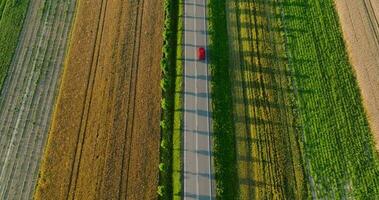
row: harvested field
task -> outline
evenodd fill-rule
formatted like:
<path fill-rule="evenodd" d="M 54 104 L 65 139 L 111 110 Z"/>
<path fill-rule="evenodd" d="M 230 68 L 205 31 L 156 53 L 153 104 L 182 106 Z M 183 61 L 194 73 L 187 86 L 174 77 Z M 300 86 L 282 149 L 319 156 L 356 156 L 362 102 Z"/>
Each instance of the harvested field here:
<path fill-rule="evenodd" d="M 35 199 L 155 199 L 158 180 L 158 173 L 160 130 L 159 126 L 160 116 L 160 59 L 162 55 L 163 1 L 81 0 L 78 4 L 77 12 L 57 103 L 40 173 L 40 177 L 35 195 Z"/>
<path fill-rule="evenodd" d="M 0 101 L 0 149 L 0 199 L 31 199 L 35 188 L 41 156 L 46 139 L 50 123 L 50 118 L 56 95 L 56 91 L 63 64 L 63 58 L 65 53 L 67 37 L 71 26 L 71 21 L 75 7 L 75 0 L 63 1 L 36 0 L 31 2 L 20 38 L 19 43 L 2 90 Z"/>
<path fill-rule="evenodd" d="M 289 68 L 285 49 L 283 45 L 285 39 L 280 30 L 283 25 L 280 19 L 281 14 L 277 1 L 261 0 L 242 1 L 241 0 L 228 1 L 227 7 L 228 15 L 229 39 L 231 50 L 231 65 L 230 72 L 233 85 L 234 111 L 236 134 L 237 161 L 239 178 L 240 199 L 304 199 L 307 195 L 307 188 L 302 165 L 301 150 L 299 141 L 298 122 L 296 117 L 294 101 L 295 96 L 292 82 L 295 75 Z"/>
<path fill-rule="evenodd" d="M 351 61 L 355 71 L 363 99 L 366 111 L 368 115 L 368 119 L 376 141 L 376 147 L 379 152 L 379 71 L 379 1 L 375 0 L 363 0 L 359 1 L 353 0 L 335 0 L 337 10 L 340 18 L 341 24 Z"/>

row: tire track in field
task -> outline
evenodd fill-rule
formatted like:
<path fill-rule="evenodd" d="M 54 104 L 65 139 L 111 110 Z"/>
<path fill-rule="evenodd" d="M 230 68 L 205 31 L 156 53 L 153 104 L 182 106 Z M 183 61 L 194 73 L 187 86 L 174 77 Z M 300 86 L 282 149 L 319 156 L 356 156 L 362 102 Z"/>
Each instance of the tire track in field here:
<path fill-rule="evenodd" d="M 161 38 L 159 27 L 162 23 L 153 26 L 145 21 L 153 17 L 152 13 L 163 14 L 159 8 L 146 15 L 144 11 L 159 4 L 140 1 L 119 0 L 111 1 L 97 0 L 94 8 L 91 1 L 81 1 L 75 25 L 72 41 L 77 41 L 71 46 L 57 106 L 54 115 L 54 122 L 49 136 L 45 159 L 41 172 L 41 176 L 36 194 L 36 199 L 44 199 L 51 197 L 58 199 L 115 199 L 119 198 L 138 199 L 156 197 L 156 182 L 146 183 L 149 178 L 157 174 L 156 163 L 158 156 L 158 149 L 159 117 L 157 113 L 159 106 L 159 60 L 156 55 L 161 56 L 161 50 L 155 41 L 150 41 L 142 36 L 150 30 L 155 38 Z M 91 36 L 80 45 L 77 44 L 85 34 Z M 75 93 L 79 93 L 79 104 L 74 97 Z M 85 69 L 76 67 L 78 63 L 83 63 Z M 145 43 L 149 44 L 145 53 L 143 47 Z M 78 53 L 88 50 L 81 58 Z M 153 103 L 151 112 L 147 103 Z M 75 74 L 85 75 L 85 80 Z M 89 10 L 92 14 L 87 17 Z M 148 118 L 143 114 L 149 113 Z M 163 19 L 154 21 L 163 22 Z M 89 24 L 82 29 L 76 27 L 82 27 Z M 153 52 L 154 56 L 148 53 Z"/>
<path fill-rule="evenodd" d="M 124 149 L 122 158 L 122 170 L 124 167 L 127 169 L 121 171 L 121 180 L 119 186 L 119 199 L 126 199 L 128 196 L 128 185 L 131 153 L 133 137 L 133 131 L 134 117 L 136 94 L 137 79 L 138 71 L 139 52 L 140 44 L 140 39 L 142 16 L 143 10 L 143 0 L 141 0 L 139 0 L 136 6 L 138 7 L 137 12 L 135 18 L 135 25 L 133 33 L 134 37 L 132 54 L 131 61 L 132 65 L 129 84 L 129 91 L 130 93 L 128 97 L 127 109 L 128 115 L 127 114 L 125 137 L 127 142 L 129 137 L 128 145 L 125 145 L 123 149 Z M 136 51 L 138 48 L 138 54 Z M 142 7 L 141 5 L 141 1 L 142 1 Z M 140 36 L 137 38 L 136 36 Z M 127 179 L 124 181 L 122 180 Z"/>
<path fill-rule="evenodd" d="M 10 146 L 13 148 L 7 150 L 7 155 L 14 154 L 11 159 L 7 158 L 6 163 L 2 167 L 3 169 L 8 162 L 7 169 L 12 171 L 2 171 L 1 179 L 8 182 L 2 192 L 3 198 L 18 198 L 22 195 L 24 199 L 30 198 L 32 189 L 35 184 L 37 176 L 40 157 L 44 142 L 48 127 L 48 122 L 55 95 L 55 91 L 63 58 L 66 40 L 69 28 L 69 23 L 75 3 L 72 1 L 67 2 L 61 1 L 52 1 L 53 5 L 46 1 L 35 1 L 31 6 L 28 12 L 24 28 L 20 38 L 20 43 L 17 49 L 15 58 L 11 64 L 16 66 L 11 68 L 3 92 L 1 108 L 1 117 L 7 118 L 9 113 L 14 116 L 12 121 L 6 123 L 13 124 L 2 128 L 13 132 L 13 140 L 17 140 L 17 145 Z M 46 74 L 46 71 L 55 71 L 54 79 Z M 60 49 L 60 54 L 53 54 L 52 48 Z M 18 101 L 11 100 L 18 97 L 21 91 L 23 98 Z M 18 87 L 21 80 L 24 84 L 27 80 L 27 85 L 22 87 Z M 35 67 L 30 70 L 25 70 L 30 63 Z M 11 108 L 17 108 L 18 105 L 22 107 L 19 111 Z M 9 129 L 16 124 L 16 128 Z M 16 89 L 9 89 L 14 86 Z M 62 27 L 59 22 L 64 24 Z M 56 40 L 59 35 L 59 41 Z M 4 136 L 1 141 L 4 142 Z M 38 54 L 35 52 L 43 52 Z M 37 40 L 41 42 L 34 42 Z"/>
<path fill-rule="evenodd" d="M 136 42 L 134 47 L 133 56 L 134 65 L 136 69 L 135 71 L 133 91 L 134 94 L 132 98 L 133 99 L 132 104 L 133 109 L 132 114 L 131 123 L 130 121 L 130 126 L 128 129 L 130 132 L 131 137 L 130 138 L 131 143 L 130 143 L 128 151 L 129 153 L 127 164 L 127 170 L 126 185 L 125 196 L 126 200 L 128 197 L 129 179 L 131 166 L 130 168 L 130 163 L 133 144 L 133 133 L 135 116 L 135 112 L 134 112 L 136 105 L 135 103 L 136 99 L 136 94 L 138 70 L 139 68 L 138 66 L 139 62 L 141 35 L 142 24 L 143 14 L 144 4 L 144 0 L 140 0 L 139 3 L 139 7 L 140 9 L 137 15 L 137 23 L 135 35 L 139 37 L 135 37 Z M 141 145 L 143 144 L 138 144 Z"/>
<path fill-rule="evenodd" d="M 365 10 L 368 16 L 369 21 L 372 31 L 374 34 L 376 41 L 375 43 L 378 49 L 379 49 L 379 20 L 378 22 L 379 16 L 376 16 L 371 0 L 365 0 L 363 1 L 365 9 Z"/>
<path fill-rule="evenodd" d="M 93 55 L 91 59 L 90 76 L 86 85 L 86 89 L 85 93 L 84 104 L 80 121 L 79 129 L 78 138 L 76 145 L 74 157 L 74 161 L 72 162 L 71 173 L 68 186 L 69 190 L 66 199 L 75 199 L 77 179 L 79 174 L 81 157 L 83 152 L 83 146 L 85 138 L 86 130 L 86 126 L 92 98 L 93 88 L 94 83 L 97 70 L 97 66 L 99 58 L 99 53 L 101 45 L 102 37 L 104 30 L 104 25 L 107 8 L 108 0 L 101 0 L 101 4 L 98 23 L 96 32 Z"/>

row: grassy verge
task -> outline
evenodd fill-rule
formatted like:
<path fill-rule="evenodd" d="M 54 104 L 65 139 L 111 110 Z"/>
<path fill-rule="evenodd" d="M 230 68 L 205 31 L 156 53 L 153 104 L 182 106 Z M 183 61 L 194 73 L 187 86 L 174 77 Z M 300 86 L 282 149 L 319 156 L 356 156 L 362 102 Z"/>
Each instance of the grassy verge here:
<path fill-rule="evenodd" d="M 181 200 L 182 184 L 182 180 L 181 176 L 182 168 L 182 157 L 181 148 L 182 144 L 181 142 L 183 115 L 182 109 L 183 105 L 183 97 L 182 93 L 183 87 L 183 64 L 182 60 L 183 54 L 183 49 L 181 44 L 183 43 L 183 20 L 184 4 L 184 0 L 179 0 L 178 11 L 177 41 L 176 63 L 176 67 L 175 98 L 175 105 L 173 137 L 173 170 L 172 174 L 173 190 L 173 199 L 177 200 Z"/>
<path fill-rule="evenodd" d="M 181 151 L 181 136 L 181 105 L 182 99 L 181 95 L 182 81 L 182 65 L 180 60 L 181 54 L 180 46 L 182 37 L 180 33 L 182 28 L 181 23 L 179 8 L 182 8 L 181 0 L 164 0 L 165 16 L 164 39 L 163 52 L 163 56 L 161 64 L 162 74 L 161 86 L 163 91 L 162 106 L 161 137 L 160 159 L 160 163 L 159 167 L 160 171 L 160 184 L 158 188 L 159 199 L 180 199 L 181 183 Z"/>
<path fill-rule="evenodd" d="M 299 110 L 304 148 L 304 159 L 312 197 L 320 199 L 344 199 L 348 198 L 361 199 L 374 199 L 379 196 L 379 170 L 378 157 L 374 149 L 372 137 L 362 104 L 359 90 L 354 73 L 348 59 L 333 0 L 320 1 L 316 0 L 285 0 L 280 5 L 284 12 L 285 30 L 288 39 L 287 46 L 290 65 L 296 73 L 301 74 L 294 79 L 297 87 Z"/>
<path fill-rule="evenodd" d="M 1 11 L 0 26 L 0 87 L 0 91 L 1 91 L 8 69 L 12 61 L 13 56 L 17 47 L 18 42 L 20 33 L 22 29 L 24 18 L 25 18 L 29 3 L 29 0 L 18 0 L 20 1 L 8 0 L 9 1 L 2 0 L 0 6 Z"/>
<path fill-rule="evenodd" d="M 212 79 L 211 84 L 213 128 L 213 142 L 214 166 L 216 182 L 216 191 L 217 199 L 233 199 L 237 198 L 238 186 L 236 160 L 235 140 L 233 118 L 233 113 L 231 91 L 231 85 L 229 71 L 229 64 L 228 39 L 225 6 L 226 0 L 209 0 L 208 8 L 210 41 L 209 42 L 210 64 Z"/>

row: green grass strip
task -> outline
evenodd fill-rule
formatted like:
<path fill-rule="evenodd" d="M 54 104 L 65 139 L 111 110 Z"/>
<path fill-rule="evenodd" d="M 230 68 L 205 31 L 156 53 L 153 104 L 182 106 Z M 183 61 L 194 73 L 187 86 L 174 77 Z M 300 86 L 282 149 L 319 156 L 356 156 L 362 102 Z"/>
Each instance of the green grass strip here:
<path fill-rule="evenodd" d="M 213 144 L 214 166 L 216 182 L 216 199 L 236 199 L 238 196 L 238 180 L 235 141 L 232 100 L 231 91 L 231 85 L 229 71 L 229 61 L 227 24 L 225 6 L 226 0 L 209 0 L 208 4 L 209 30 L 210 39 L 209 41 L 210 65 L 212 78 L 211 79 L 212 110 L 213 124 Z"/>
<path fill-rule="evenodd" d="M 304 145 L 306 170 L 309 176 L 311 194 L 313 198 L 322 199 L 377 199 L 379 195 L 379 171 L 378 156 L 374 149 L 372 136 L 362 104 L 359 88 L 347 54 L 333 0 L 286 0 L 280 5 L 284 11 L 284 16 L 290 61 L 290 65 L 296 73 L 301 75 L 295 77 L 297 86 L 299 110 L 303 132 L 303 141 Z"/>
<path fill-rule="evenodd" d="M 173 200 L 181 200 L 182 194 L 182 148 L 182 137 L 183 111 L 183 60 L 182 62 L 183 54 L 183 46 L 181 45 L 183 42 L 183 20 L 184 4 L 184 0 L 179 0 L 178 11 L 178 20 L 177 37 L 176 68 L 176 72 L 175 95 L 175 105 L 173 137 L 173 170 L 172 174 L 173 190 Z"/>
<path fill-rule="evenodd" d="M 11 65 L 12 59 L 18 44 L 19 38 L 20 33 L 22 29 L 24 18 L 25 18 L 29 3 L 29 0 L 8 0 L 5 5 L 1 16 L 0 25 L 0 90 L 1 90 L 8 71 L 9 66 Z M 0 2 L 4 4 L 4 1 Z"/>

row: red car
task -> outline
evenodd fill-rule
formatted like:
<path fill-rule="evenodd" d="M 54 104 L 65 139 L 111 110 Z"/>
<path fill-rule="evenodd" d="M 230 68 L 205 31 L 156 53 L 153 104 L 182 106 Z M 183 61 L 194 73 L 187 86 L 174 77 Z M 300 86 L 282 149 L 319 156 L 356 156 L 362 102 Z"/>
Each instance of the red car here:
<path fill-rule="evenodd" d="M 198 55 L 198 60 L 205 60 L 206 52 L 204 48 L 203 47 L 199 47 L 201 48 L 198 48 L 197 57 Z"/>

